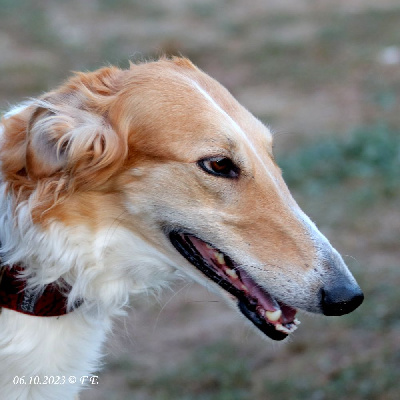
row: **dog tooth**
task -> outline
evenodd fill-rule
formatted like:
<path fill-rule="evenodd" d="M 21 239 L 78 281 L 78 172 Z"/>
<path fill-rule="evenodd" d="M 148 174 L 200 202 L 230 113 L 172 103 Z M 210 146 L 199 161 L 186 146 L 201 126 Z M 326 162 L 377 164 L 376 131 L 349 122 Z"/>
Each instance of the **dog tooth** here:
<path fill-rule="evenodd" d="M 293 320 L 293 324 L 296 325 L 300 325 L 301 323 L 301 321 L 296 318 Z"/>
<path fill-rule="evenodd" d="M 275 329 L 284 333 L 289 334 L 290 332 L 290 330 L 285 327 L 281 324 L 276 324 L 275 327 Z"/>
<path fill-rule="evenodd" d="M 225 264 L 224 255 L 222 253 L 216 252 L 215 251 L 214 255 L 217 260 L 219 264 L 223 265 Z"/>
<path fill-rule="evenodd" d="M 235 280 L 238 279 L 238 276 L 235 270 L 230 268 L 226 268 L 225 270 L 226 274 L 230 276 L 231 278 Z"/>
<path fill-rule="evenodd" d="M 269 320 L 273 322 L 279 321 L 278 320 L 281 318 L 282 312 L 279 308 L 279 310 L 273 311 L 266 311 L 265 313 L 265 317 Z"/>
<path fill-rule="evenodd" d="M 249 291 L 246 285 L 242 284 L 240 286 L 241 290 L 247 291 L 248 292 Z"/>

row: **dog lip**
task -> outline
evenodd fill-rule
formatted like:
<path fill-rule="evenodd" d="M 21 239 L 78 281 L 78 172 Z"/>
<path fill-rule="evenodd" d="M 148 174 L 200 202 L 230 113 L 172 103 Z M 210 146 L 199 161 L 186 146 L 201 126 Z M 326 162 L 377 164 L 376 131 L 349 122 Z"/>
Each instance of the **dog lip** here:
<path fill-rule="evenodd" d="M 255 310 L 250 307 L 247 302 L 239 301 L 238 303 L 238 307 L 241 312 L 247 318 L 262 332 L 268 336 L 272 339 L 276 341 L 280 341 L 285 339 L 289 335 L 279 331 L 275 329 L 274 325 L 265 321 L 265 319 L 261 318 Z"/>
<path fill-rule="evenodd" d="M 259 287 L 244 270 L 240 269 L 229 257 L 218 250 L 213 246 L 191 234 L 185 233 L 181 231 L 171 231 L 169 234 L 169 239 L 178 252 L 205 275 L 237 299 L 239 309 L 245 317 L 249 319 L 257 328 L 272 339 L 277 340 L 282 340 L 297 328 L 298 321 L 295 318 L 296 310 L 276 300 L 264 290 L 260 289 Z M 281 312 L 281 317 L 275 321 L 269 321 L 266 312 L 270 313 Z M 217 261 L 221 258 L 223 262 Z"/>
<path fill-rule="evenodd" d="M 169 232 L 169 237 L 171 242 L 178 252 L 205 275 L 238 299 L 243 298 L 243 292 L 236 288 L 232 285 L 226 280 L 222 280 L 220 275 L 217 274 L 203 259 L 197 250 L 191 242 L 183 239 L 193 235 L 185 234 L 175 231 Z"/>

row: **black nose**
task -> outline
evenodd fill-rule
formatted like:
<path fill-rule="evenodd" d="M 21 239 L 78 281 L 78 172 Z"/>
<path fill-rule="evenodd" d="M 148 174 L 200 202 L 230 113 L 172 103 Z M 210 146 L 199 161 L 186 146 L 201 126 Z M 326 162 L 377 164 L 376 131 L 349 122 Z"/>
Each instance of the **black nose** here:
<path fill-rule="evenodd" d="M 338 316 L 350 313 L 363 303 L 364 295 L 358 285 L 347 284 L 338 284 L 340 285 L 327 287 L 321 289 L 321 306 L 323 314 L 329 316 Z"/>

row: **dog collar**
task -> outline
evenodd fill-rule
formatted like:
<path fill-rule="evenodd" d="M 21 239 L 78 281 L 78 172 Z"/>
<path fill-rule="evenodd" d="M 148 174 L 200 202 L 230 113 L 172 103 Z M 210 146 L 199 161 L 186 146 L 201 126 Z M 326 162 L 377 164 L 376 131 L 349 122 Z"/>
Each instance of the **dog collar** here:
<path fill-rule="evenodd" d="M 0 272 L 0 311 L 2 307 L 17 311 L 28 315 L 44 317 L 60 316 L 68 313 L 67 304 L 67 296 L 72 287 L 64 283 L 62 290 L 57 284 L 52 283 L 47 285 L 38 293 L 28 289 L 26 280 L 21 278 L 22 267 L 18 266 L 13 266 L 10 268 L 4 266 Z M 78 308 L 81 303 L 77 303 L 74 308 Z"/>

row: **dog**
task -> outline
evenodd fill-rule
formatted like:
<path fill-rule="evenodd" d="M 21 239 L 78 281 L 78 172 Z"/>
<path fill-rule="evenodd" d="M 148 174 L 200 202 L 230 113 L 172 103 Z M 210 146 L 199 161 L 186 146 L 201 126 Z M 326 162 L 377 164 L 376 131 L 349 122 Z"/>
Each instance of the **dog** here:
<path fill-rule="evenodd" d="M 102 346 L 116 316 L 123 314 L 131 296 L 145 296 L 156 293 L 176 279 L 189 278 L 220 294 L 256 331 L 274 340 L 284 340 L 298 327 L 297 310 L 328 315 L 343 315 L 356 309 L 363 302 L 363 293 L 338 253 L 299 207 L 289 192 L 272 152 L 273 137 L 271 131 L 235 100 L 228 90 L 184 58 L 178 57 L 133 65 L 127 71 L 112 66 L 88 73 L 78 73 L 57 89 L 13 108 L 3 116 L 0 127 L 0 232 L 2 271 L 0 286 L 0 383 L 2 398 L 9 400 L 74 399 L 85 384 L 82 380 L 98 369 Z"/>

